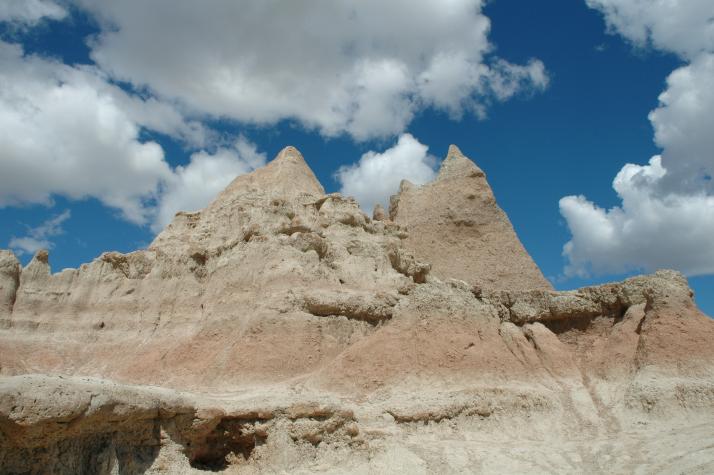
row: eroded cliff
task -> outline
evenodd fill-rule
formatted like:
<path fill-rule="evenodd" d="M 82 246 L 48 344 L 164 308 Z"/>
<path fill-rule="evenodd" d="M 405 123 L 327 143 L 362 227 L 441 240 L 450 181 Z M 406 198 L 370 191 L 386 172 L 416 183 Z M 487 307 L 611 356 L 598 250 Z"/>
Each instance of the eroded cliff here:
<path fill-rule="evenodd" d="M 324 191 L 298 151 L 289 146 L 264 168 L 238 178 L 203 211 L 179 214 L 148 248 L 128 254 L 106 253 L 79 268 L 52 274 L 48 252 L 39 252 L 24 270 L 10 252 L 0 251 L 0 463 L 5 473 L 186 473 L 206 470 L 236 472 L 398 472 L 425 473 L 698 471 L 714 470 L 714 448 L 705 442 L 714 436 L 714 323 L 697 309 L 685 278 L 672 270 L 564 293 L 552 290 L 523 247 L 477 166 L 452 147 L 436 182 L 419 187 L 403 185 L 389 212 L 366 216 L 354 200 Z"/>

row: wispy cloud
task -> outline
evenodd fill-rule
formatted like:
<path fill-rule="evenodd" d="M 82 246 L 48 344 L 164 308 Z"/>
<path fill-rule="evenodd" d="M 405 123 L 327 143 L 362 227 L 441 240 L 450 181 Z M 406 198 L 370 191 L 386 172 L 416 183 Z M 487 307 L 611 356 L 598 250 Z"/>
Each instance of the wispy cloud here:
<path fill-rule="evenodd" d="M 37 227 L 28 227 L 27 235 L 19 237 L 12 236 L 8 246 L 20 255 L 25 254 L 33 254 L 41 249 L 50 249 L 55 246 L 49 239 L 60 234 L 64 232 L 62 225 L 71 215 L 71 211 L 68 209 L 54 216 Z"/>

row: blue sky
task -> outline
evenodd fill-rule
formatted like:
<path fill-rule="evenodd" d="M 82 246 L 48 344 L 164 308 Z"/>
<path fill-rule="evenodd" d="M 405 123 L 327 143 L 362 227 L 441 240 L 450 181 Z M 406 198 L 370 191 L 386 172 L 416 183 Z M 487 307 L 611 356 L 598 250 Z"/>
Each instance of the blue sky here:
<path fill-rule="evenodd" d="M 353 189 L 363 202 L 381 201 L 402 177 L 427 181 L 452 142 L 484 169 L 498 199 L 530 254 L 557 288 L 566 289 L 613 280 L 666 265 L 688 273 L 700 307 L 714 316 L 714 195 L 711 184 L 714 159 L 709 145 L 714 135 L 710 89 L 714 89 L 714 34 L 708 18 L 714 17 L 714 7 L 698 0 L 672 11 L 671 3 L 653 0 L 644 13 L 635 0 L 607 0 L 534 2 L 495 0 L 480 8 L 479 1 L 454 1 L 454 16 L 434 9 L 433 2 L 409 2 L 409 11 L 380 12 L 379 2 L 343 3 L 326 19 L 319 10 L 290 11 L 250 8 L 240 2 L 215 1 L 197 14 L 188 3 L 142 8 L 142 2 L 124 2 L 121 7 L 105 2 L 34 0 L 23 3 L 12 0 L 0 9 L 1 71 L 0 99 L 4 93 L 0 159 L 0 247 L 13 247 L 25 263 L 38 243 L 49 246 L 52 268 L 76 267 L 108 250 L 130 251 L 147 245 L 176 208 L 202 206 L 234 175 L 252 170 L 290 143 L 300 149 L 328 192 Z M 260 38 L 245 22 L 264 24 L 272 37 Z M 316 51 L 332 41 L 342 46 Z M 619 195 L 612 187 L 619 176 Z"/>

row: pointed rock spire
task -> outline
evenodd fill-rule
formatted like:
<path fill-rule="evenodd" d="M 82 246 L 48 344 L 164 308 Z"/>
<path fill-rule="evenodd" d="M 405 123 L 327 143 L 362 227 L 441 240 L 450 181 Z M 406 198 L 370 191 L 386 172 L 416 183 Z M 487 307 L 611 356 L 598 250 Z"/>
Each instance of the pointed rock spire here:
<path fill-rule="evenodd" d="M 287 198 L 299 195 L 309 195 L 320 196 L 324 194 L 323 188 L 299 151 L 294 146 L 287 146 L 280 151 L 273 160 L 263 167 L 247 174 L 236 177 L 208 208 L 219 207 L 234 200 L 238 196 L 254 192 L 275 194 Z"/>
<path fill-rule="evenodd" d="M 454 144 L 450 144 L 447 152 L 447 156 L 446 159 L 464 157 L 464 156 L 459 148 Z"/>
<path fill-rule="evenodd" d="M 35 254 L 32 259 L 22 271 L 21 278 L 22 280 L 31 279 L 40 279 L 51 275 L 51 270 L 49 262 L 49 255 L 48 251 L 44 249 L 40 249 Z"/>
<path fill-rule="evenodd" d="M 448 158 L 454 155 L 462 157 L 465 155 L 461 152 L 461 150 L 457 145 L 452 143 L 446 153 L 446 158 Z"/>
<path fill-rule="evenodd" d="M 192 213 L 178 213 L 171 224 L 158 235 L 150 247 L 165 246 L 169 243 L 186 241 L 186 236 L 195 233 L 203 239 L 207 237 L 217 242 L 222 242 L 230 238 L 234 238 L 236 217 L 245 211 L 247 206 L 255 207 L 257 202 L 267 203 L 274 202 L 312 202 L 324 195 L 324 189 L 298 150 L 292 146 L 286 146 L 268 164 L 249 173 L 236 177 L 203 211 Z"/>
<path fill-rule="evenodd" d="M 484 172 L 472 161 L 462 154 L 461 150 L 455 145 L 453 144 L 449 146 L 446 158 L 442 162 L 438 175 L 437 180 L 463 176 L 478 176 L 485 177 Z"/>
<path fill-rule="evenodd" d="M 498 205 L 482 170 L 462 153 L 455 145 L 451 145 L 437 177 L 433 182 L 417 187 L 401 186 L 398 194 L 393 196 L 390 203 L 390 218 L 397 223 L 406 227 L 409 235 L 405 242 L 406 247 L 417 257 L 432 264 L 432 274 L 440 278 L 457 278 L 485 288 L 514 289 L 548 289 L 552 288 L 530 257 L 516 235 L 508 218 Z"/>
<path fill-rule="evenodd" d="M 280 151 L 273 161 L 277 162 L 284 161 L 289 161 L 305 163 L 304 158 L 298 149 L 293 146 L 286 146 Z"/>
<path fill-rule="evenodd" d="M 226 190 L 239 188 L 245 185 L 264 191 L 270 191 L 291 196 L 299 194 L 324 195 L 324 189 L 304 159 L 299 150 L 292 146 L 287 146 L 281 150 L 275 158 L 264 167 L 256 170 L 251 173 L 237 178 Z"/>

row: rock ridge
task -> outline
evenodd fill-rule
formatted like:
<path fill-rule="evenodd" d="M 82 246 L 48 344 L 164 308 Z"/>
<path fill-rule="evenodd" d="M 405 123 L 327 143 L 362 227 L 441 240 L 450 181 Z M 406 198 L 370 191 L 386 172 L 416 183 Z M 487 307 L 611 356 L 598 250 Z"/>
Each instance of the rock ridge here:
<path fill-rule="evenodd" d="M 388 217 L 383 209 L 367 217 L 354 199 L 324 192 L 297 149 L 287 148 L 265 167 L 238 178 L 203 211 L 179 214 L 148 248 L 129 253 L 107 252 L 78 268 L 51 273 L 49 252 L 40 250 L 24 269 L 11 251 L 0 251 L 0 471 L 10 473 L 316 473 L 514 473 L 711 472 L 714 468 L 714 344 L 714 322 L 697 309 L 685 277 L 670 270 L 571 291 L 555 291 L 548 285 L 516 237 L 480 169 L 454 146 L 450 148 L 436 181 L 419 187 L 403 181 Z"/>

